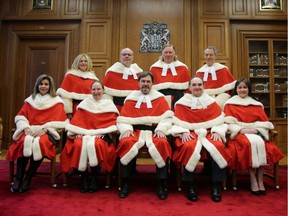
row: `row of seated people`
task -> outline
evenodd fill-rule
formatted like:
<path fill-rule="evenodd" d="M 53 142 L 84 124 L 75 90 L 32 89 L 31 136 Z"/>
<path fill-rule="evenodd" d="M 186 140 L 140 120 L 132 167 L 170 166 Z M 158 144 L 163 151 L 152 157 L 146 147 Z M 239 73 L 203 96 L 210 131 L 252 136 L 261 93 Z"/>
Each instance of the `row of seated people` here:
<path fill-rule="evenodd" d="M 51 158 L 55 157 L 55 142 L 60 138 L 57 129 L 66 128 L 68 139 L 60 157 L 61 170 L 66 173 L 71 168 L 77 168 L 81 173 L 82 179 L 81 192 L 93 192 L 97 190 L 97 176 L 101 167 L 111 172 L 115 164 L 117 155 L 120 159 L 123 185 L 119 193 L 119 198 L 126 198 L 130 191 L 130 177 L 133 166 L 133 160 L 142 146 L 146 145 L 152 158 L 156 165 L 156 175 L 158 180 L 157 195 L 160 199 L 167 199 L 166 181 L 168 177 L 168 163 L 169 159 L 184 167 L 183 179 L 188 185 L 187 198 L 192 201 L 197 201 L 198 197 L 195 189 L 194 178 L 195 167 L 201 158 L 204 149 L 211 162 L 212 172 L 212 188 L 211 197 L 213 201 L 218 202 L 222 199 L 220 192 L 220 183 L 226 179 L 226 166 L 235 169 L 248 169 L 251 179 L 251 192 L 258 196 L 266 193 L 263 181 L 263 173 L 265 164 L 275 164 L 284 156 L 274 143 L 268 142 L 268 131 L 274 127 L 268 120 L 261 103 L 255 100 L 251 94 L 251 87 L 247 79 L 237 79 L 232 96 L 224 105 L 224 113 L 214 98 L 204 92 L 204 80 L 198 76 L 193 77 L 188 84 L 190 93 L 184 94 L 175 104 L 173 112 L 163 94 L 153 88 L 154 78 L 152 72 L 141 72 L 138 76 L 138 90 L 132 91 L 126 98 L 120 113 L 112 100 L 104 98 L 104 88 L 100 82 L 96 80 L 90 86 L 90 94 L 77 106 L 77 110 L 68 124 L 63 100 L 55 94 L 53 79 L 47 75 L 40 75 L 35 84 L 34 93 L 29 97 L 15 118 L 15 122 L 17 127 L 13 137 L 15 141 L 10 147 L 7 154 L 7 160 L 17 160 L 17 167 L 16 178 L 11 188 L 12 192 L 24 192 L 28 190 L 33 176 L 41 163 L 44 157 Z M 120 131 L 119 142 L 115 147 L 109 134 Z M 227 129 L 231 134 L 231 139 L 226 149 L 225 142 Z M 88 185 L 88 163 L 91 169 L 91 181 Z M 174 149 L 173 153 L 168 138 L 173 137 Z M 25 176 L 25 169 L 30 158 L 30 165 Z M 257 168 L 257 177 L 253 170 Z"/>

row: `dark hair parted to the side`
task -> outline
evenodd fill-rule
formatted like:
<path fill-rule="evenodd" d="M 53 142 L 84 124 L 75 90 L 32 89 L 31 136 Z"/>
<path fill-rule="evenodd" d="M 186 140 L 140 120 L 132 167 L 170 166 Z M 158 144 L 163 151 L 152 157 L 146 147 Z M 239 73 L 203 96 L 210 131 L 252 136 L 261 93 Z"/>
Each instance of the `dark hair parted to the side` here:
<path fill-rule="evenodd" d="M 140 73 L 138 77 L 138 83 L 141 79 L 142 78 L 148 76 L 150 76 L 152 80 L 152 83 L 154 83 L 154 75 L 149 71 L 144 71 Z"/>
<path fill-rule="evenodd" d="M 248 94 L 249 96 L 254 98 L 255 99 L 252 93 L 252 91 L 251 84 L 249 80 L 245 78 L 238 78 L 236 82 L 234 88 L 232 92 L 232 96 L 237 95 L 238 95 L 237 92 L 237 88 L 241 82 L 244 82 L 248 88 Z"/>
<path fill-rule="evenodd" d="M 43 74 L 39 76 L 36 81 L 34 87 L 32 97 L 34 100 L 37 93 L 40 93 L 39 88 L 40 83 L 44 80 L 48 80 L 49 84 L 49 95 L 52 97 L 56 97 L 55 86 L 54 81 L 52 77 L 46 74 Z"/>
<path fill-rule="evenodd" d="M 104 89 L 104 85 L 102 84 L 103 83 L 98 80 L 95 80 L 90 86 L 90 90 L 92 90 L 92 86 L 96 83 L 99 83 L 102 87 L 103 91 Z"/>

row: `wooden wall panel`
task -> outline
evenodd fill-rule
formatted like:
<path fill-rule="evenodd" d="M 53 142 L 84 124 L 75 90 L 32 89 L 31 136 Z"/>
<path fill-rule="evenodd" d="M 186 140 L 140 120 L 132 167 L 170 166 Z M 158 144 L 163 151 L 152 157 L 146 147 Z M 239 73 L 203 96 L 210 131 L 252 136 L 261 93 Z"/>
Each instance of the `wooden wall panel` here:
<path fill-rule="evenodd" d="M 229 18 L 232 19 L 250 19 L 252 14 L 251 12 L 250 5 L 251 1 L 247 0 L 233 0 L 229 1 Z"/>
<path fill-rule="evenodd" d="M 110 67 L 111 62 L 108 60 L 95 60 L 97 61 L 93 61 L 93 69 L 96 75 L 100 81 L 102 81 L 105 75 L 106 70 Z"/>
<path fill-rule="evenodd" d="M 85 13 L 84 17 L 87 18 L 91 18 L 95 17 L 99 18 L 100 17 L 104 17 L 106 18 L 111 16 L 112 12 L 112 1 L 110 0 L 87 0 L 84 4 L 84 9 Z"/>
<path fill-rule="evenodd" d="M 85 21 L 84 28 L 86 33 L 85 35 L 85 39 L 82 44 L 83 45 L 82 50 L 84 50 L 90 55 L 92 59 L 100 58 L 101 59 L 109 59 L 111 54 L 110 49 L 111 51 L 111 21 L 109 20 L 104 20 L 100 19 L 102 20 L 93 20 Z"/>
<path fill-rule="evenodd" d="M 228 11 L 227 0 L 198 0 L 199 4 L 200 18 L 215 17 L 220 18 L 224 18 L 228 17 Z"/>
<path fill-rule="evenodd" d="M 67 17 L 76 18 L 81 18 L 82 16 L 83 7 L 82 6 L 82 0 L 62 0 L 61 3 L 61 16 L 64 17 L 69 18 Z"/>

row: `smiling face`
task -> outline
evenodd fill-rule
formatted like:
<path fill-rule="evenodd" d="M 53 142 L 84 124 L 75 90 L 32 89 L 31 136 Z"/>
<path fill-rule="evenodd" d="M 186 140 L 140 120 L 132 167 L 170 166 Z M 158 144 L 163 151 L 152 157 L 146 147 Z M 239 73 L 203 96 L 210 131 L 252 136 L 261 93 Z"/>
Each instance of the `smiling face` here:
<path fill-rule="evenodd" d="M 87 71 L 88 67 L 88 61 L 86 57 L 84 56 L 82 56 L 79 62 L 78 69 L 79 69 L 84 72 L 85 71 Z"/>
<path fill-rule="evenodd" d="M 140 91 L 144 94 L 148 94 L 150 91 L 153 85 L 153 82 L 151 76 L 147 75 L 148 76 L 143 77 L 139 80 L 138 85 L 140 89 Z"/>
<path fill-rule="evenodd" d="M 193 77 L 195 78 L 192 78 L 190 82 L 189 89 L 193 96 L 198 97 L 200 97 L 202 94 L 204 90 L 204 84 L 202 79 L 198 77 Z"/>
<path fill-rule="evenodd" d="M 176 53 L 172 46 L 168 46 L 164 48 L 162 52 L 163 61 L 168 64 L 174 61 L 175 59 Z"/>
<path fill-rule="evenodd" d="M 39 91 L 41 95 L 44 95 L 48 93 L 50 89 L 50 84 L 48 80 L 47 79 L 43 79 L 38 86 Z"/>
<path fill-rule="evenodd" d="M 129 67 L 132 63 L 134 58 L 133 51 L 131 49 L 127 48 L 126 48 L 122 50 L 121 49 L 120 56 L 120 61 L 124 66 Z"/>
<path fill-rule="evenodd" d="M 249 89 L 245 82 L 240 82 L 236 89 L 237 93 L 239 97 L 244 98 L 248 95 L 249 91 Z"/>
<path fill-rule="evenodd" d="M 206 49 L 204 52 L 204 57 L 205 61 L 208 66 L 212 66 L 215 62 L 216 58 L 216 54 L 215 54 L 213 49 Z"/>
<path fill-rule="evenodd" d="M 103 95 L 104 91 L 103 87 L 102 87 L 101 83 L 97 82 L 94 82 L 91 87 L 91 93 L 93 97 L 96 101 L 101 99 Z"/>

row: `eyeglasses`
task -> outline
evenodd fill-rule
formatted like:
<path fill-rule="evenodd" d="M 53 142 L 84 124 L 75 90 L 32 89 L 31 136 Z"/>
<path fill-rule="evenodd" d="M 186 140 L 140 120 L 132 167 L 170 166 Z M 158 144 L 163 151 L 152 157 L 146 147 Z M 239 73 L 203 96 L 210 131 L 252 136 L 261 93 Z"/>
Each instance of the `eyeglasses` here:
<path fill-rule="evenodd" d="M 134 55 L 130 53 L 121 53 L 122 56 L 127 56 L 125 55 L 132 56 Z"/>

